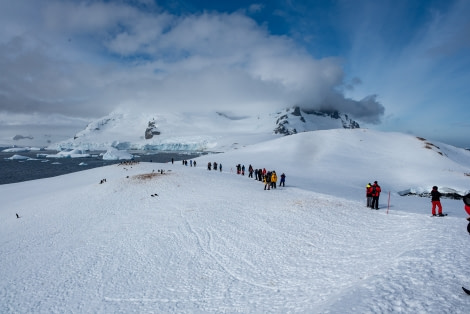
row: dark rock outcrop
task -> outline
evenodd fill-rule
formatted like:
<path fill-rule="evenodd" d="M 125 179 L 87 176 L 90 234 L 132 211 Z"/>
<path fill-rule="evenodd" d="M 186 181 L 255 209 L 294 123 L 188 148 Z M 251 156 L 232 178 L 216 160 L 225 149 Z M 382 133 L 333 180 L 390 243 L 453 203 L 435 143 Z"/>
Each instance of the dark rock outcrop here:
<path fill-rule="evenodd" d="M 152 136 L 158 135 L 162 134 L 161 133 L 158 129 L 156 125 L 156 123 L 154 120 L 148 122 L 148 126 L 146 130 L 145 131 L 145 139 L 150 139 L 154 137 Z"/>

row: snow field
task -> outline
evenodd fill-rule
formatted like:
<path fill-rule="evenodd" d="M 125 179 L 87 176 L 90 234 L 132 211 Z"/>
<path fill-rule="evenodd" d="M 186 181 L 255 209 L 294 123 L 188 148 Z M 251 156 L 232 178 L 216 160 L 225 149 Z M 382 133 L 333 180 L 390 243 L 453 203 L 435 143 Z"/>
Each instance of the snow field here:
<path fill-rule="evenodd" d="M 462 174 L 470 171 L 468 152 L 439 144 L 442 155 L 427 148 L 416 138 L 400 134 L 381 134 L 367 130 L 331 131 L 297 135 L 243 148 L 226 153 L 206 155 L 197 159 L 198 167 L 182 166 L 180 161 L 173 164 L 142 163 L 133 165 L 112 165 L 57 177 L 0 186 L 0 279 L 0 313 L 122 312 L 127 313 L 280 313 L 293 312 L 318 313 L 468 313 L 470 298 L 461 290 L 461 286 L 470 286 L 469 256 L 466 214 L 461 200 L 442 199 L 447 218 L 430 217 L 430 198 L 397 196 L 401 189 L 425 191 L 432 185 L 459 191 L 468 190 L 468 178 Z M 286 186 L 265 192 L 262 183 L 233 172 L 238 162 L 287 174 Z M 383 189 L 378 211 L 365 208 L 365 183 L 378 179 Z M 222 163 L 224 171 L 207 171 L 208 161 Z M 386 143 L 396 147 L 379 150 Z M 387 204 L 389 190 L 391 194 L 390 209 Z"/>
<path fill-rule="evenodd" d="M 50 190 L 36 195 L 34 204 L 24 199 L 6 199 L 8 207 L 23 208 L 21 219 L 3 217 L 5 222 L 2 232 L 2 259 L 1 312 L 314 312 L 337 313 L 346 311 L 373 312 L 463 312 L 470 302 L 460 291 L 460 283 L 468 281 L 465 269 L 468 253 L 464 219 L 452 217 L 438 218 L 396 210 L 370 210 L 361 203 L 287 186 L 264 192 L 262 183 L 230 172 L 209 171 L 201 166 L 194 168 L 179 165 L 142 163 L 131 167 L 111 166 L 68 175 L 66 180 L 80 183 L 61 187 L 62 177 L 41 180 Z M 155 167 L 171 170 L 159 175 Z M 107 183 L 98 184 L 100 178 L 107 178 Z M 31 182 L 16 184 L 28 186 Z"/>

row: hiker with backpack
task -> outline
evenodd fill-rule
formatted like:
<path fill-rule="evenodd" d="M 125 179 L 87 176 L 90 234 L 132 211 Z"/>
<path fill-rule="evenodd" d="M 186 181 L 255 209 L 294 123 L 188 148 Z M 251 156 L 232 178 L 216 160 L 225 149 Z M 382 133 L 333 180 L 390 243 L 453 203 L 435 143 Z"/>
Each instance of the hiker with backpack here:
<path fill-rule="evenodd" d="M 377 181 L 374 181 L 374 183 L 372 186 L 372 198 L 371 209 L 375 209 L 378 210 L 379 198 L 381 191 L 381 187 L 379 186 Z"/>
<path fill-rule="evenodd" d="M 436 206 L 438 210 L 438 216 L 444 216 L 444 214 L 442 212 L 442 206 L 440 201 L 440 197 L 443 195 L 438 191 L 438 187 L 437 186 L 433 186 L 431 193 L 432 212 L 432 216 L 436 216 Z"/>
<path fill-rule="evenodd" d="M 269 170 L 269 173 L 268 171 L 264 177 L 264 182 L 265 184 L 264 189 L 265 191 L 267 187 L 267 190 L 270 190 L 271 184 L 271 178 L 272 174 Z"/>

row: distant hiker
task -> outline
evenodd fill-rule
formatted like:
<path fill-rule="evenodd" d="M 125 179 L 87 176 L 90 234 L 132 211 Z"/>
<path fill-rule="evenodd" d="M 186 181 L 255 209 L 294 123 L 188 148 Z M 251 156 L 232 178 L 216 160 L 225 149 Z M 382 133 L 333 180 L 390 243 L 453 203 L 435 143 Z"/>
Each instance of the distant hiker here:
<path fill-rule="evenodd" d="M 379 198 L 381 191 L 381 189 L 376 180 L 374 183 L 372 186 L 372 198 L 371 209 L 374 209 L 378 210 Z"/>
<path fill-rule="evenodd" d="M 267 172 L 265 176 L 264 177 L 264 182 L 265 184 L 264 189 L 265 191 L 267 186 L 267 190 L 270 190 L 271 181 L 271 177 L 272 173 L 271 172 Z"/>
<path fill-rule="evenodd" d="M 16 213 L 16 215 L 17 219 L 21 217 Z"/>
<path fill-rule="evenodd" d="M 242 169 L 242 175 L 246 174 L 245 173 L 245 167 L 243 164 Z"/>
<path fill-rule="evenodd" d="M 366 186 L 366 193 L 367 207 L 372 207 L 372 187 L 371 183 L 368 183 Z"/>
<path fill-rule="evenodd" d="M 438 216 L 444 216 L 442 212 L 442 206 L 440 201 L 440 197 L 443 195 L 438 191 L 438 187 L 437 186 L 433 186 L 431 193 L 432 212 L 432 216 L 436 216 L 436 206 L 438 209 Z"/>
<path fill-rule="evenodd" d="M 240 174 L 241 172 L 241 165 L 239 164 L 238 163 L 236 167 L 237 171 L 237 174 Z"/>
<path fill-rule="evenodd" d="M 222 164 L 220 164 L 219 167 L 220 172 L 222 172 Z"/>
<path fill-rule="evenodd" d="M 194 161 L 193 164 L 194 167 L 196 167 L 196 161 Z"/>
<path fill-rule="evenodd" d="M 213 162 L 213 170 L 217 171 L 217 166 L 218 166 L 217 162 Z"/>
<path fill-rule="evenodd" d="M 190 161 L 190 167 L 194 166 L 193 165 L 193 161 L 191 159 Z"/>
<path fill-rule="evenodd" d="M 210 170 L 211 170 L 212 165 L 211 162 L 208 162 L 208 167 L 207 165 L 209 171 Z"/>
<path fill-rule="evenodd" d="M 276 184 L 277 186 L 277 175 L 275 171 L 272 171 L 271 180 L 271 186 L 274 190 L 275 189 L 277 188 Z"/>
<path fill-rule="evenodd" d="M 253 174 L 254 170 L 251 164 L 250 164 L 248 169 L 249 173 L 248 177 L 251 178 L 253 178 Z"/>
<path fill-rule="evenodd" d="M 174 158 L 171 158 L 171 161 L 173 165 L 174 163 Z"/>
<path fill-rule="evenodd" d="M 258 169 L 258 181 L 261 181 L 262 183 L 263 179 L 263 173 L 262 169 Z"/>
<path fill-rule="evenodd" d="M 281 186 L 285 187 L 285 180 L 286 176 L 283 172 L 280 177 L 281 179 L 280 178 L 280 182 L 279 186 Z"/>

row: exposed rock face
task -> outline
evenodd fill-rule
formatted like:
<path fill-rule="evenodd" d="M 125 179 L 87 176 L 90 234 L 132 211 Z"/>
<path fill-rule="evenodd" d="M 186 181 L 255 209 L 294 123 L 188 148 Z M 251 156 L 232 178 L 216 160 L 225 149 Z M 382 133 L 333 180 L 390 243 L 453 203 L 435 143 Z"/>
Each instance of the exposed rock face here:
<path fill-rule="evenodd" d="M 145 131 L 145 139 L 149 139 L 153 138 L 154 135 L 160 135 L 161 133 L 158 129 L 154 120 L 148 122 L 148 126 L 146 130 Z"/>
<path fill-rule="evenodd" d="M 326 111 L 306 110 L 296 106 L 285 110 L 287 111 L 284 114 L 280 113 L 276 121 L 276 126 L 274 130 L 274 134 L 281 134 L 288 135 L 295 134 L 299 132 L 308 131 L 318 129 L 332 128 L 331 125 L 324 127 L 321 124 L 325 121 L 330 120 L 331 124 L 335 124 L 340 128 L 351 129 L 360 128 L 359 124 L 355 121 L 349 118 L 347 114 L 342 114 L 337 111 L 332 111 L 330 112 Z M 324 118 L 320 120 L 315 118 Z M 317 122 L 321 120 L 321 123 Z"/>
<path fill-rule="evenodd" d="M 13 138 L 13 140 L 18 141 L 18 140 L 27 139 L 33 139 L 35 138 L 31 136 L 15 135 Z"/>

